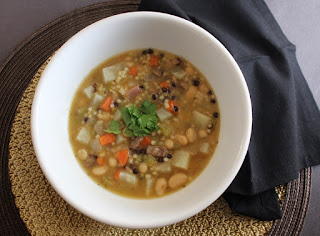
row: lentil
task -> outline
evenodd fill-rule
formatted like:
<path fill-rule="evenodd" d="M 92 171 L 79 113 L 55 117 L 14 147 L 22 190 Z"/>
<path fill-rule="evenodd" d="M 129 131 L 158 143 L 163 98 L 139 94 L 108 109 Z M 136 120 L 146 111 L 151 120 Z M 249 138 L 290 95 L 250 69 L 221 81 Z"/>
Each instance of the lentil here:
<path fill-rule="evenodd" d="M 195 79 L 194 81 L 193 79 L 193 85 L 197 87 L 198 85 L 199 87 L 200 83 L 199 79 Z"/>
<path fill-rule="evenodd" d="M 166 154 L 166 157 L 170 159 L 172 158 L 172 155 L 170 154 Z"/>
<path fill-rule="evenodd" d="M 156 94 L 152 94 L 152 99 L 155 100 L 157 99 L 157 95 Z"/>

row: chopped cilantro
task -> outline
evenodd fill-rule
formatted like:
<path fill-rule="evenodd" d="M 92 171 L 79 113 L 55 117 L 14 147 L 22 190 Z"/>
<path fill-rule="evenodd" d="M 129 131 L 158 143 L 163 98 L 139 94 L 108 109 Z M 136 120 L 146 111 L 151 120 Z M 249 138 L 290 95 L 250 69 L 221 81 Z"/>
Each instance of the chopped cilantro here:
<path fill-rule="evenodd" d="M 112 120 L 110 123 L 110 125 L 109 130 L 104 130 L 105 132 L 110 133 L 118 134 L 121 133 L 120 127 L 120 123 L 118 121 Z"/>
<path fill-rule="evenodd" d="M 147 114 L 151 114 L 155 112 L 156 112 L 157 108 L 157 105 L 147 100 L 146 100 L 141 104 L 140 109 L 140 111 L 143 113 Z"/>
<path fill-rule="evenodd" d="M 159 129 L 158 125 L 158 117 L 156 112 L 157 108 L 157 105 L 149 101 L 145 100 L 141 105 L 139 109 L 133 105 L 130 107 L 122 107 L 121 112 L 123 120 L 127 127 L 124 133 L 129 136 L 145 136 L 150 133 Z"/>

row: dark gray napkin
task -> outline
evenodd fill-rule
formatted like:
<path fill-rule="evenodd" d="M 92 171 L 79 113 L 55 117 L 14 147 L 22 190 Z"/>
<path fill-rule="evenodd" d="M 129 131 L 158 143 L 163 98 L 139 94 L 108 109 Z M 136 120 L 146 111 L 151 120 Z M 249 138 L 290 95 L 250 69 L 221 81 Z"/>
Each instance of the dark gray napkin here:
<path fill-rule="evenodd" d="M 298 177 L 299 171 L 310 166 L 320 164 L 320 113 L 297 62 L 295 54 L 295 46 L 288 41 L 263 0 L 203 0 L 199 1 L 191 0 L 142 0 L 139 10 L 156 11 L 172 14 L 189 20 L 207 30 L 219 40 L 231 53 L 241 68 L 249 88 L 253 109 L 253 129 L 248 152 L 243 165 L 235 179 L 223 195 L 233 211 L 263 220 L 273 220 L 281 217 L 281 211 L 274 188 L 279 185 L 286 183 Z"/>

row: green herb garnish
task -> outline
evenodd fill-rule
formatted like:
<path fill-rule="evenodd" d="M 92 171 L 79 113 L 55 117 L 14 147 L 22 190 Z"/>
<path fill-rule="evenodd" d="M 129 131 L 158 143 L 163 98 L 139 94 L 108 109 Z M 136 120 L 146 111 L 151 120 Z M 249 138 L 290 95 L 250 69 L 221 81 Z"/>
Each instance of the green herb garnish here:
<path fill-rule="evenodd" d="M 157 108 L 157 105 L 149 101 L 145 100 L 141 105 L 139 109 L 133 105 L 130 107 L 122 107 L 121 112 L 123 120 L 127 127 L 124 133 L 129 136 L 145 136 L 150 133 L 159 129 L 158 124 L 158 117 L 156 112 Z"/>
<path fill-rule="evenodd" d="M 111 119 L 109 130 L 103 130 L 108 133 L 120 134 L 121 132 L 120 127 L 120 123 L 118 121 L 112 120 Z"/>

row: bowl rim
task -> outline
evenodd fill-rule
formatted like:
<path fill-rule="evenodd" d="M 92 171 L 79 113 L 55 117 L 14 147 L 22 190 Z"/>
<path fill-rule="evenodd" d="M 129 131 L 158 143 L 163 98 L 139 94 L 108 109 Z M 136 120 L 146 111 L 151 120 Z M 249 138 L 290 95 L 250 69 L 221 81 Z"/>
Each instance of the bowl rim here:
<path fill-rule="evenodd" d="M 31 127 L 32 141 L 35 153 L 41 169 L 49 182 L 56 192 L 69 204 L 77 210 L 89 217 L 98 221 L 119 227 L 128 228 L 154 228 L 169 225 L 184 220 L 193 216 L 209 206 L 211 204 L 228 188 L 239 171 L 245 158 L 246 153 L 248 149 L 251 135 L 252 125 L 252 109 L 249 91 L 244 77 L 237 63 L 230 53 L 220 41 L 207 31 L 199 26 L 185 19 L 165 13 L 146 11 L 138 11 L 136 12 L 131 12 L 114 15 L 100 20 L 84 28 L 74 35 L 60 47 L 44 71 L 38 84 L 35 93 L 31 111 Z M 246 115 L 245 113 L 247 123 L 243 141 L 241 146 L 242 148 L 238 159 L 234 161 L 233 170 L 232 174 L 226 177 L 224 187 L 215 193 L 207 197 L 206 201 L 202 201 L 201 206 L 195 209 L 191 208 L 182 216 L 170 218 L 170 219 L 155 223 L 151 223 L 145 222 L 139 225 L 121 222 L 110 219 L 102 221 L 98 216 L 93 214 L 80 204 L 75 203 L 73 199 L 68 197 L 59 187 L 52 176 L 48 175 L 44 162 L 45 162 L 45 158 L 41 157 L 40 152 L 40 147 L 37 141 L 39 139 L 37 136 L 37 124 L 38 110 L 44 78 L 51 65 L 64 49 L 66 47 L 83 34 L 85 34 L 88 30 L 101 24 L 106 24 L 110 22 L 125 18 L 130 18 L 132 17 L 146 17 L 159 18 L 173 21 L 191 29 L 207 38 L 219 47 L 232 65 L 236 72 L 243 92 L 246 110 Z"/>

